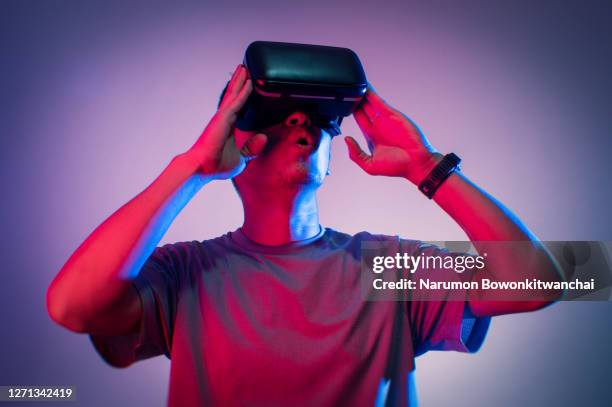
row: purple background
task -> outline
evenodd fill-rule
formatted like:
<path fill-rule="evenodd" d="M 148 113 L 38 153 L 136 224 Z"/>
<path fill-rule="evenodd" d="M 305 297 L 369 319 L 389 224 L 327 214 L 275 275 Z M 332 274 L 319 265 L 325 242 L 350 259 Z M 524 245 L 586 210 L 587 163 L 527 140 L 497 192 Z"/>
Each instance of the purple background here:
<path fill-rule="evenodd" d="M 159 357 L 120 371 L 103 364 L 85 336 L 73 334 L 51 323 L 44 309 L 45 288 L 75 248 L 104 219 L 148 185 L 175 155 L 190 147 L 213 113 L 219 92 L 250 42 L 258 39 L 326 44 L 352 48 L 361 57 L 370 81 L 388 101 L 413 118 L 440 152 L 454 151 L 464 159 L 464 173 L 511 208 L 542 240 L 612 240 L 611 191 L 612 71 L 612 6 L 603 2 L 437 2 L 428 6 L 377 1 L 267 2 L 169 3 L 154 7 L 151 2 L 89 1 L 5 1 L 0 2 L 0 100 L 1 171 L 3 188 L 1 245 L 4 262 L 0 292 L 0 385 L 75 385 L 81 405 L 164 405 L 170 361 Z M 417 385 L 422 405 L 576 405 L 579 401 L 609 406 L 612 374 L 612 305 L 608 303 L 563 303 L 537 313 L 495 318 L 485 345 L 478 354 L 432 353 L 417 359 Z M 342 140 L 333 144 L 332 174 L 319 194 L 322 224 L 349 232 L 364 230 L 426 240 L 462 240 L 466 237 L 447 215 L 404 181 L 368 176 L 349 161 Z M 180 214 L 162 242 L 211 238 L 241 225 L 241 206 L 228 181 L 208 185 Z M 343 131 L 362 139 L 352 118 L 346 120 Z"/>

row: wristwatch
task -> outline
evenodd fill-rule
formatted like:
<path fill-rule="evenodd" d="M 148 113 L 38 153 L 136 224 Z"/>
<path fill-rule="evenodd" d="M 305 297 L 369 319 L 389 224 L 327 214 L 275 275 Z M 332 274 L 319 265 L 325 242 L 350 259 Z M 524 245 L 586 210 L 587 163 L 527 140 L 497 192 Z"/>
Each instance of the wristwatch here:
<path fill-rule="evenodd" d="M 418 189 L 430 199 L 432 199 L 435 193 L 442 183 L 454 172 L 460 170 L 460 164 L 461 160 L 455 153 L 449 153 L 443 157 L 443 158 L 431 171 L 428 175 L 419 185 Z"/>

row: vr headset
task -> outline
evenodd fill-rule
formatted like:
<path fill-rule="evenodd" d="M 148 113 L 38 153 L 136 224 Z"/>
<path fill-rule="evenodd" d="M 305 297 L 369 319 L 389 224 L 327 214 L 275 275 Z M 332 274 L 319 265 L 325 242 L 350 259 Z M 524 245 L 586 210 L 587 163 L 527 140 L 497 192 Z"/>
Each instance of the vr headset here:
<path fill-rule="evenodd" d="M 249 73 L 253 86 L 253 91 L 238 115 L 236 127 L 246 131 L 259 130 L 283 122 L 289 114 L 297 110 L 303 111 L 310 117 L 312 124 L 328 132 L 333 136 L 340 134 L 340 125 L 343 118 L 353 113 L 365 94 L 367 86 L 365 73 L 357 55 L 351 49 L 327 46 L 274 42 L 257 41 L 250 44 L 246 50 L 243 62 Z"/>

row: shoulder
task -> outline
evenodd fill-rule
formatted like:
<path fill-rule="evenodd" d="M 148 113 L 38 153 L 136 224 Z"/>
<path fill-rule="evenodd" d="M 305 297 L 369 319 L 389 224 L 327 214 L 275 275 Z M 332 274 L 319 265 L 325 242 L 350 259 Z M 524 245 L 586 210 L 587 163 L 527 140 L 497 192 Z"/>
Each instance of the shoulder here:
<path fill-rule="evenodd" d="M 160 245 L 154 249 L 152 256 L 154 258 L 163 258 L 184 261 L 188 261 L 197 258 L 206 257 L 216 253 L 223 253 L 229 251 L 230 249 L 227 243 L 227 234 L 213 238 L 204 240 L 199 240 L 179 241 Z"/>
<path fill-rule="evenodd" d="M 154 254 L 162 255 L 179 256 L 183 257 L 193 253 L 200 249 L 200 248 L 204 242 L 194 240 L 190 241 L 181 241 L 169 243 L 166 243 L 155 248 L 153 255 Z"/>

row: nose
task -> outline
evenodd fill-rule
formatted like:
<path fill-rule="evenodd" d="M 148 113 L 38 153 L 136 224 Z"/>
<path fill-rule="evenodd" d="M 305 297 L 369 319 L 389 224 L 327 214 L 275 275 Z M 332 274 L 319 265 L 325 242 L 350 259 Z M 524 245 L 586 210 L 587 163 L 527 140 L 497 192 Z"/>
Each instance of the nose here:
<path fill-rule="evenodd" d="M 311 123 L 311 121 L 309 117 L 304 113 L 300 111 L 296 111 L 291 114 L 286 118 L 285 123 L 286 126 L 295 126 L 295 127 L 299 126 L 310 127 Z"/>

